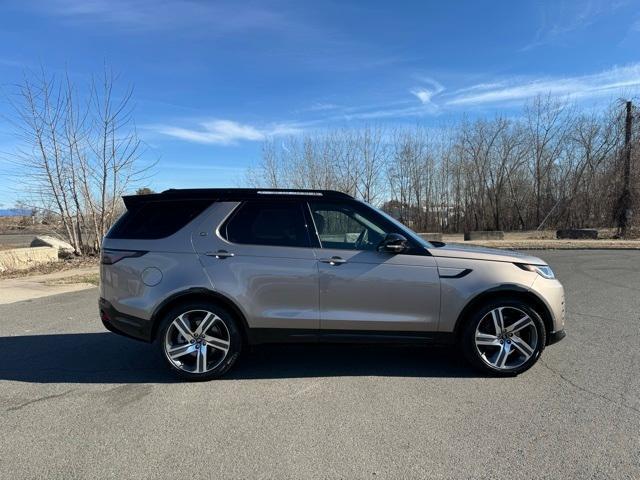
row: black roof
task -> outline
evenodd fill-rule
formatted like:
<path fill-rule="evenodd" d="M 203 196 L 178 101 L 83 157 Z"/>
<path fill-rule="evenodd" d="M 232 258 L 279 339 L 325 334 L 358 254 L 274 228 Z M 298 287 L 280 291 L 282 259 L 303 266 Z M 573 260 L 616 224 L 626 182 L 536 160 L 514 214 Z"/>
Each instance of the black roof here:
<path fill-rule="evenodd" d="M 124 203 L 129 208 L 138 204 L 156 201 L 187 200 L 209 200 L 213 201 L 232 200 L 264 199 L 269 198 L 296 198 L 317 199 L 321 198 L 330 199 L 354 199 L 350 195 L 337 191 L 327 190 L 288 189 L 232 188 L 213 188 L 209 189 L 171 189 L 158 193 L 143 195 L 137 195 L 123 196 Z"/>

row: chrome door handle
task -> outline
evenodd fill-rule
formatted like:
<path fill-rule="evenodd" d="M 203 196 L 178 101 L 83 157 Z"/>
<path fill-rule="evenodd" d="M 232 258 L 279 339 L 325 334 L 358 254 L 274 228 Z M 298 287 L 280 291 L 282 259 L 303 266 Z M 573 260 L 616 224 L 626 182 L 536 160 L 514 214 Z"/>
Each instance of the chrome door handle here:
<path fill-rule="evenodd" d="M 339 265 L 343 264 L 347 262 L 346 260 L 342 258 L 337 256 L 332 256 L 334 257 L 328 258 L 320 259 L 320 262 L 327 263 L 333 266 Z"/>
<path fill-rule="evenodd" d="M 207 252 L 206 255 L 209 256 L 213 256 L 218 259 L 224 259 L 229 257 L 233 257 L 236 255 L 233 253 L 229 252 L 225 250 L 219 250 L 215 252 Z"/>

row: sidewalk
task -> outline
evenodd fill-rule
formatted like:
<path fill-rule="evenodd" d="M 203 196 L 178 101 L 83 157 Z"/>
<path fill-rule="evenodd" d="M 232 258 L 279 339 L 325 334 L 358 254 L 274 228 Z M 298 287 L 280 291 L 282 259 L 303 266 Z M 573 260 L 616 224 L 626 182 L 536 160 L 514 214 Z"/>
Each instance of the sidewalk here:
<path fill-rule="evenodd" d="M 86 267 L 47 274 L 27 276 L 25 277 L 0 280 L 0 304 L 5 304 L 53 295 L 77 291 L 95 287 L 99 270 L 98 267 Z"/>

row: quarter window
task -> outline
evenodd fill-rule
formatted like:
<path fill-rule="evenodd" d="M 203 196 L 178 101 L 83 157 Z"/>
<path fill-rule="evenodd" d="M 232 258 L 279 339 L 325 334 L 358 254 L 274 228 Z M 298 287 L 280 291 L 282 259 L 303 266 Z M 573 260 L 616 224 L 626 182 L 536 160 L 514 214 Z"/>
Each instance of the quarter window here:
<path fill-rule="evenodd" d="M 173 200 L 169 201 L 152 201 L 144 203 L 126 212 L 114 225 L 107 234 L 107 238 L 120 239 L 158 239 L 167 237 L 177 232 L 202 213 L 212 202 L 211 200 Z"/>
<path fill-rule="evenodd" d="M 301 204 L 296 202 L 268 202 L 248 201 L 242 204 L 227 224 L 225 230 L 227 240 L 234 243 L 273 246 L 296 247 L 309 247 L 309 240 L 303 212 Z"/>

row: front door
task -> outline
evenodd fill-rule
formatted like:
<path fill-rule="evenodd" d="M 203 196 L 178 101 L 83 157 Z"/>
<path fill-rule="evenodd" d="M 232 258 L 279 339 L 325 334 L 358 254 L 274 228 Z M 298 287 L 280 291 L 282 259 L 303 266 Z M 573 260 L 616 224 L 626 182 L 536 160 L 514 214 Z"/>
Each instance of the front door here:
<path fill-rule="evenodd" d="M 320 296 L 320 330 L 355 330 L 421 332 L 437 330 L 440 304 L 440 286 L 436 262 L 427 250 L 414 244 L 407 253 L 397 254 L 379 252 L 377 247 L 387 233 L 404 233 L 373 209 L 359 202 L 309 202 L 310 208 L 320 246 L 315 252 L 318 259 Z"/>

